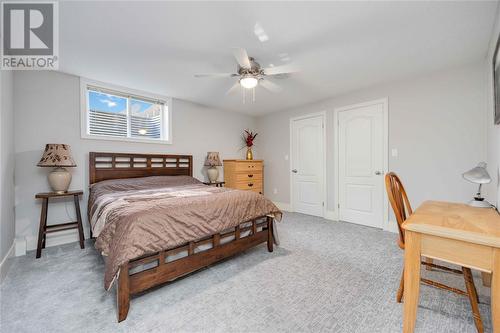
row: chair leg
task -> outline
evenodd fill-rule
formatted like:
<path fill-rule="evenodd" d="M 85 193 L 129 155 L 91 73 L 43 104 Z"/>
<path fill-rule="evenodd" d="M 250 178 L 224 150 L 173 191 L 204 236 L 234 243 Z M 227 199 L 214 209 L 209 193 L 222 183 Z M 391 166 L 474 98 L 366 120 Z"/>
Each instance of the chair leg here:
<path fill-rule="evenodd" d="M 400 281 L 400 283 L 397 294 L 397 301 L 398 303 L 402 303 L 402 299 L 404 294 L 404 269 L 403 269 Z"/>
<path fill-rule="evenodd" d="M 479 296 L 477 290 L 477 289 L 474 282 L 473 281 L 472 279 L 473 284 L 472 282 L 472 284 L 474 288 L 474 292 L 476 296 L 476 300 L 479 305 L 480 303 Z M 472 278 L 472 273 L 471 276 Z"/>
<path fill-rule="evenodd" d="M 462 269 L 469 299 L 471 306 L 476 327 L 477 331 L 480 333 L 484 332 L 483 324 L 481 318 L 478 305 L 478 297 L 477 293 L 470 268 L 462 267 Z"/>
<path fill-rule="evenodd" d="M 429 258 L 425 258 L 425 261 L 430 264 L 433 264 L 433 259 Z M 428 265 L 426 265 L 426 270 L 428 271 L 432 271 L 432 266 Z"/>

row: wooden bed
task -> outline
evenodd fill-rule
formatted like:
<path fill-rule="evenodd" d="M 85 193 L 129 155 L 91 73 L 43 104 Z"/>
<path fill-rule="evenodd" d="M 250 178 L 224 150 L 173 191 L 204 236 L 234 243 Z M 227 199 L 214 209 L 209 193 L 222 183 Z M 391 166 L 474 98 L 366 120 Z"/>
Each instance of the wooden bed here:
<path fill-rule="evenodd" d="M 185 275 L 237 254 L 259 244 L 266 242 L 269 253 L 273 251 L 273 217 L 269 215 L 257 218 L 251 221 L 243 221 L 232 230 L 224 233 L 209 235 L 202 239 L 195 242 L 191 242 L 175 248 L 162 251 L 144 257 L 136 258 L 121 266 L 117 282 L 117 316 L 119 322 L 126 319 L 129 309 L 131 295 L 137 294 Z M 89 183 L 93 184 L 104 180 L 167 175 L 185 175 L 192 176 L 192 155 L 184 155 L 142 154 L 90 152 L 89 161 Z M 154 264 L 154 267 L 135 273 L 130 271 L 139 266 Z M 187 256 L 167 262 L 167 258 L 182 252 L 186 252 Z M 235 237 L 230 241 L 222 244 L 220 240 L 228 237 Z M 196 251 L 202 245 L 211 246 L 209 249 Z M 243 232 L 249 232 L 248 236 L 240 237 Z"/>

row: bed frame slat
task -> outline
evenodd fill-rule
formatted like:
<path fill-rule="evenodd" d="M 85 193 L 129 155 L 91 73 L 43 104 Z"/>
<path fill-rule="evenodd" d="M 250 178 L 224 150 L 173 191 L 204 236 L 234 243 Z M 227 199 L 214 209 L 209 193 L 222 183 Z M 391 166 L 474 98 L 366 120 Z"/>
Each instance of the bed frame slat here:
<path fill-rule="evenodd" d="M 170 176 L 183 175 L 192 176 L 192 155 L 175 155 L 153 154 L 123 153 L 89 152 L 89 177 L 90 185 L 104 180 L 142 177 L 153 176 Z M 117 162 L 116 157 L 129 159 L 128 166 L 122 166 L 128 162 Z M 175 165 L 171 164 L 167 167 L 166 159 L 171 159 L 175 160 Z M 112 161 L 108 162 L 99 161 L 99 158 L 108 158 Z M 146 159 L 144 162 L 135 162 L 134 158 Z M 162 162 L 153 162 L 153 159 L 162 159 Z M 188 160 L 185 162 L 180 163 L 180 160 Z M 136 166 L 137 163 L 146 166 Z M 152 166 L 160 164 L 163 166 Z"/>
<path fill-rule="evenodd" d="M 272 237 L 268 237 L 273 232 L 269 229 L 272 228 L 272 218 L 268 218 L 267 228 L 253 235 L 235 240 L 202 252 L 189 254 L 187 257 L 168 263 L 160 263 L 160 265 L 152 269 L 146 270 L 128 277 L 129 283 L 129 287 L 128 291 L 130 295 L 139 293 L 166 282 L 172 281 L 182 276 L 190 273 L 224 259 L 235 255 L 245 250 L 255 246 L 261 243 L 272 242 Z M 125 264 L 120 271 L 128 271 L 129 264 Z M 268 250 L 272 253 L 272 244 L 268 244 Z"/>

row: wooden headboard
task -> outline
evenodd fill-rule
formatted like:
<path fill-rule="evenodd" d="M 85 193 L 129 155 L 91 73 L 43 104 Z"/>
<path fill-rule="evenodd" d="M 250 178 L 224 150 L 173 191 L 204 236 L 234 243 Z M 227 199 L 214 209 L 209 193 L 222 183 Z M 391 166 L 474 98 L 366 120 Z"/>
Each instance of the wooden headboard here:
<path fill-rule="evenodd" d="M 89 183 L 93 184 L 104 180 L 142 177 L 151 176 L 160 176 L 185 175 L 192 176 L 192 155 L 174 155 L 152 154 L 120 153 L 89 152 Z"/>

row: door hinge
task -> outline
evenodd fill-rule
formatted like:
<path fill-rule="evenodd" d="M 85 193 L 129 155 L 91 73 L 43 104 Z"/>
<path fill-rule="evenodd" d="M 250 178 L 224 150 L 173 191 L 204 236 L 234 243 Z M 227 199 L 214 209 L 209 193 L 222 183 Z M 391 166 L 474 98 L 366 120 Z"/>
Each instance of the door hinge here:
<path fill-rule="evenodd" d="M 340 203 L 338 203 L 338 208 L 340 208 Z"/>
<path fill-rule="evenodd" d="M 323 208 L 325 205 L 325 203 L 323 201 L 322 204 Z"/>

